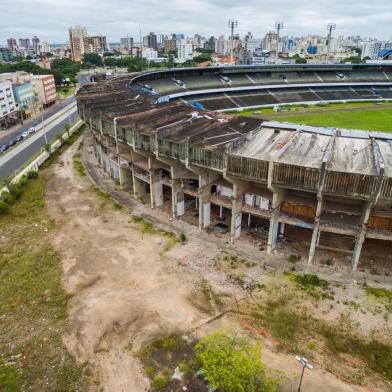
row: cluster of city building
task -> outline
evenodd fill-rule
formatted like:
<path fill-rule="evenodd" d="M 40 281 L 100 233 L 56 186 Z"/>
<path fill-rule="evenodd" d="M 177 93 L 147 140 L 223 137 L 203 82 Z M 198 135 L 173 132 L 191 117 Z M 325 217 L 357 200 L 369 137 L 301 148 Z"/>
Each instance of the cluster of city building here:
<path fill-rule="evenodd" d="M 120 42 L 108 43 L 106 36 L 102 35 L 90 35 L 85 27 L 79 25 L 69 28 L 69 41 L 63 45 L 50 45 L 45 42 L 40 42 L 38 37 L 19 39 L 19 45 L 15 38 L 8 38 L 6 47 L 0 47 L 0 62 L 12 61 L 13 56 L 43 56 L 49 53 L 55 58 L 69 58 L 77 62 L 83 61 L 84 55 L 90 53 L 103 54 L 108 51 L 115 52 L 120 56 L 142 57 L 156 63 L 167 61 L 168 57 L 172 56 L 174 63 L 185 63 L 200 55 L 200 51 L 207 50 L 211 55 L 211 61 L 214 65 L 237 64 L 249 64 L 254 65 L 274 63 L 286 63 L 293 62 L 299 58 L 305 59 L 310 63 L 338 63 L 348 58 L 355 57 L 369 62 L 388 60 L 392 59 L 392 39 L 384 41 L 373 38 L 365 38 L 358 36 L 345 37 L 341 36 L 333 37 L 333 33 L 336 27 L 334 23 L 328 23 L 325 36 L 319 35 L 309 35 L 296 37 L 282 36 L 283 22 L 277 22 L 274 31 L 267 32 L 264 36 L 254 36 L 250 31 L 243 37 L 236 33 L 238 21 L 230 21 L 232 29 L 228 37 L 224 35 L 206 37 L 196 34 L 192 37 L 188 37 L 183 34 L 174 33 L 170 34 L 158 34 L 151 32 L 143 37 L 142 33 L 137 39 L 129 35 L 120 38 Z"/>
<path fill-rule="evenodd" d="M 21 71 L 11 73 L 6 73 L 0 74 L 0 129 L 7 128 L 17 123 L 21 120 L 28 118 L 53 104 L 56 100 L 56 90 L 55 81 L 53 75 L 34 75 Z"/>

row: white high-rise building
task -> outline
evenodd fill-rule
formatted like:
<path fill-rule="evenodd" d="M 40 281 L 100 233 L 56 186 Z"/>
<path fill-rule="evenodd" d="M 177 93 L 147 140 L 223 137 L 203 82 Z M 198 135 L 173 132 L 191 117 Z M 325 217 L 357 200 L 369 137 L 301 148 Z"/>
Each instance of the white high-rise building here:
<path fill-rule="evenodd" d="M 222 55 L 227 54 L 228 50 L 228 42 L 222 34 L 215 42 L 215 52 Z"/>
<path fill-rule="evenodd" d="M 11 81 L 7 80 L 5 80 L 0 82 L 0 121 L 10 114 L 16 111 L 17 109 L 16 105 L 13 91 Z"/>
<path fill-rule="evenodd" d="M 383 50 L 390 49 L 392 49 L 392 42 L 386 41 L 368 41 L 363 43 L 361 58 L 369 57 L 370 59 L 374 60 L 378 59 L 378 53 Z"/>
<path fill-rule="evenodd" d="M 179 62 L 186 62 L 184 61 L 192 60 L 193 56 L 193 45 L 185 40 L 180 40 L 177 44 L 178 54 L 178 58 Z"/>

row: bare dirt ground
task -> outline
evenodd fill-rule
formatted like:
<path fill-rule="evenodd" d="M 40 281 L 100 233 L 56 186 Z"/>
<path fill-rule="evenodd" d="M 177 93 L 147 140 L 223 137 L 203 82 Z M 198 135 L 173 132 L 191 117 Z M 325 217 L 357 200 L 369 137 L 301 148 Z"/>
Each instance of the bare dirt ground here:
<path fill-rule="evenodd" d="M 90 391 L 120 391 L 139 392 L 149 390 L 149 383 L 138 360 L 131 354 L 150 340 L 174 331 L 188 331 L 196 329 L 201 334 L 223 326 L 240 327 L 234 317 L 224 316 L 209 324 L 204 324 L 221 311 L 208 303 L 200 292 L 200 282 L 207 281 L 217 294 L 231 301 L 234 296 L 238 301 L 245 294 L 228 283 L 223 272 L 212 268 L 213 259 L 221 253 L 221 248 L 215 238 L 198 234 L 195 229 L 180 223 L 177 229 L 187 232 L 188 240 L 185 244 L 179 244 L 165 253 L 166 238 L 157 235 L 143 234 L 132 220 L 128 211 L 114 209 L 110 203 L 104 201 L 92 190 L 90 181 L 74 171 L 72 159 L 79 145 L 74 145 L 61 157 L 62 161 L 54 166 L 52 178 L 48 185 L 46 199 L 49 210 L 59 228 L 54 244 L 61 253 L 64 268 L 63 285 L 73 295 L 69 311 L 70 329 L 64 340 L 68 349 L 81 363 L 86 362 L 91 373 Z M 306 375 L 303 386 L 306 391 L 366 391 L 367 389 L 345 383 L 333 375 L 317 368 Z M 296 384 L 301 370 L 293 357 L 270 349 L 270 342 L 266 339 L 263 357 L 270 368 L 283 370 Z M 134 209 L 140 214 L 148 209 L 138 204 Z M 175 225 L 166 219 L 166 224 Z"/>

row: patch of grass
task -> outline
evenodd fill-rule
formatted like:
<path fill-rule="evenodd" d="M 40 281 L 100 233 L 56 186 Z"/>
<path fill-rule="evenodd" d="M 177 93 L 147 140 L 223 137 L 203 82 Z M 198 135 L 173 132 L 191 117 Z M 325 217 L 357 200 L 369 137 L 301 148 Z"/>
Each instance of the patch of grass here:
<path fill-rule="evenodd" d="M 267 302 L 265 306 L 260 310 L 253 312 L 252 315 L 257 325 L 260 324 L 270 332 L 273 337 L 279 341 L 281 347 L 293 353 L 307 354 L 307 350 L 314 350 L 313 346 L 309 347 L 309 340 L 319 341 L 323 341 L 327 350 L 336 355 L 347 354 L 354 356 L 361 360 L 367 367 L 390 381 L 392 378 L 392 346 L 373 337 L 367 339 L 361 336 L 350 325 L 335 325 L 329 322 L 317 319 L 307 312 L 291 309 L 288 305 L 286 297 L 279 300 Z"/>
<path fill-rule="evenodd" d="M 170 379 L 168 377 L 160 376 L 155 376 L 151 383 L 151 387 L 156 390 L 162 390 L 167 387 L 170 383 Z"/>
<path fill-rule="evenodd" d="M 293 263 L 293 264 L 299 261 L 300 261 L 301 257 L 301 255 L 297 254 L 290 254 L 288 257 L 288 262 Z"/>
<path fill-rule="evenodd" d="M 75 170 L 82 176 L 86 176 L 86 172 L 83 164 L 81 160 L 81 155 L 80 153 L 76 153 L 73 157 L 73 165 Z"/>
<path fill-rule="evenodd" d="M 184 374 L 183 383 L 186 385 L 188 378 L 198 379 L 193 371 L 194 369 L 194 341 L 186 341 L 178 334 L 172 334 L 155 339 L 149 344 L 145 346 L 134 355 L 142 362 L 145 374 L 152 380 L 151 385 L 154 388 L 159 390 L 160 387 L 165 388 L 170 384 L 174 369 L 178 366 Z"/>
<path fill-rule="evenodd" d="M 361 111 L 345 112 L 315 113 L 297 115 L 277 116 L 274 118 L 279 121 L 286 121 L 303 124 L 316 126 L 331 127 L 365 130 L 370 130 L 388 132 L 392 132 L 391 117 L 392 119 L 392 109 L 388 108 L 383 109 L 365 109 Z"/>
<path fill-rule="evenodd" d="M 379 288 L 365 287 L 364 289 L 367 295 L 372 296 L 378 299 L 387 300 L 392 300 L 392 291 L 388 290 L 384 288 Z"/>
<path fill-rule="evenodd" d="M 75 87 L 71 86 L 69 87 L 61 87 L 56 89 L 58 99 L 64 99 L 72 95 L 75 91 Z"/>
<path fill-rule="evenodd" d="M 146 234 L 157 235 L 167 238 L 167 242 L 164 248 L 163 253 L 169 250 L 176 245 L 177 241 L 177 237 L 176 237 L 175 233 L 160 229 L 155 226 L 149 221 L 145 218 L 141 216 L 133 215 L 132 218 L 133 222 L 137 224 L 140 228 L 142 232 Z"/>
<path fill-rule="evenodd" d="M 3 385 L 0 384 L 0 390 L 4 390 L 7 383 L 9 391 L 32 390 L 46 390 L 61 391 L 80 390 L 83 378 L 82 369 L 68 353 L 62 341 L 62 337 L 67 328 L 67 307 L 70 296 L 65 292 L 61 285 L 62 266 L 59 254 L 51 244 L 51 233 L 54 229 L 54 223 L 46 211 L 44 199 L 47 177 L 42 175 L 24 183 L 22 195 L 10 206 L 9 212 L 0 219 L 0 235 L 6 238 L 0 249 L 0 278 L 2 283 L 0 293 L 0 312 L 1 316 L 0 327 L 0 351 L 4 360 L 15 362 L 15 369 L 5 374 L 3 366 L 1 371 Z M 16 383 L 16 388 L 11 387 Z"/>
<path fill-rule="evenodd" d="M 310 295 L 316 299 L 321 299 L 319 298 L 328 299 L 333 299 L 333 292 L 329 289 L 329 285 L 327 281 L 320 278 L 316 275 L 312 274 L 303 274 L 303 275 L 292 273 L 287 274 L 291 280 L 295 282 L 300 289 L 306 292 Z"/>
<path fill-rule="evenodd" d="M 6 392 L 12 392 L 18 390 L 19 378 L 19 372 L 15 365 L 15 364 L 6 363 L 2 360 L 0 360 L 0 390 Z"/>
<path fill-rule="evenodd" d="M 155 340 L 152 344 L 152 345 L 154 348 L 163 349 L 169 351 L 173 351 L 177 346 L 177 340 L 175 336 L 170 336 L 162 338 Z"/>

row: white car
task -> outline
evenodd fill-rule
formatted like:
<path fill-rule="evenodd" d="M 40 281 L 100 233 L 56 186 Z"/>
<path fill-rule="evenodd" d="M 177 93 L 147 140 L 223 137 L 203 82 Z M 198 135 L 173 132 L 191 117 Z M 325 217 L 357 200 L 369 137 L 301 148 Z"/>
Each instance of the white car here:
<path fill-rule="evenodd" d="M 35 127 L 30 127 L 27 132 L 28 132 L 28 134 L 34 133 L 36 131 Z"/>
<path fill-rule="evenodd" d="M 30 132 L 29 131 L 25 131 L 20 135 L 24 138 L 27 138 L 25 137 L 29 136 Z"/>

